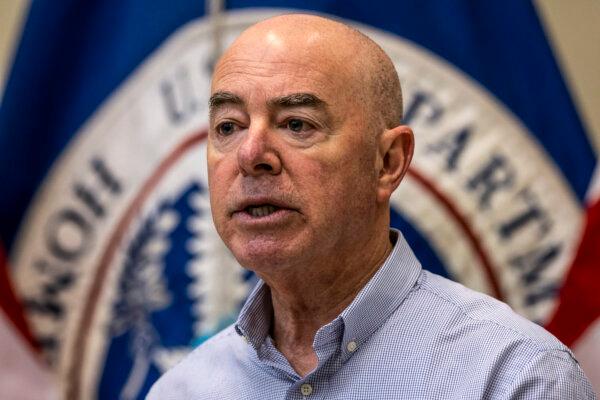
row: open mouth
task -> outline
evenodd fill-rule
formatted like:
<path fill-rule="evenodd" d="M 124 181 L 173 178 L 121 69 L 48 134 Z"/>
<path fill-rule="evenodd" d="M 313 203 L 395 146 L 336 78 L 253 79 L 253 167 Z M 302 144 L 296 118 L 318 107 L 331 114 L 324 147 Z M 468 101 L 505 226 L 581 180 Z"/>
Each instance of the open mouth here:
<path fill-rule="evenodd" d="M 272 214 L 281 208 L 270 204 L 263 204 L 265 205 L 250 206 L 246 207 L 243 212 L 245 212 L 253 217 L 259 218 L 260 217 L 264 217 Z"/>

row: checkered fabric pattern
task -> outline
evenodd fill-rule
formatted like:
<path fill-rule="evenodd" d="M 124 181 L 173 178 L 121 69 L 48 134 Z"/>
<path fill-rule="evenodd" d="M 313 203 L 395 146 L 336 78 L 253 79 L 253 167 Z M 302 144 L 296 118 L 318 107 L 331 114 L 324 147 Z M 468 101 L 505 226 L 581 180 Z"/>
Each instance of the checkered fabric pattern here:
<path fill-rule="evenodd" d="M 401 234 L 394 230 L 397 239 L 393 251 L 380 269 L 341 315 L 318 331 L 313 344 L 320 362 L 315 370 L 301 378 L 274 345 L 269 335 L 270 320 L 272 311 L 269 288 L 260 282 L 247 301 L 236 323 L 199 347 L 158 381 L 148 396 L 147 400 L 250 399 L 379 399 L 548 399 L 567 400 L 596 398 L 590 385 L 569 349 L 542 328 L 516 314 L 505 304 L 446 279 L 423 270 Z"/>

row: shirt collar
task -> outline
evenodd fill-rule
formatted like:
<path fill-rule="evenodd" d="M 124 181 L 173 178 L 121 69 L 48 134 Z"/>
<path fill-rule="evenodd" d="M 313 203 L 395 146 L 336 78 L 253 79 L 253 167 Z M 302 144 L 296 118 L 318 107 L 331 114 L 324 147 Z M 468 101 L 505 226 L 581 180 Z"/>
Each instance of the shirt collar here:
<path fill-rule="evenodd" d="M 273 311 L 269 287 L 260 279 L 257 284 L 249 296 L 241 310 L 235 325 L 235 329 L 238 335 L 242 336 L 258 351 L 268 335 L 271 324 Z"/>
<path fill-rule="evenodd" d="M 406 297 L 415 284 L 421 271 L 421 266 L 399 230 L 390 229 L 390 238 L 395 241 L 393 249 L 383 264 L 350 304 L 333 323 L 341 319 L 345 327 L 341 345 L 343 355 L 350 356 L 347 345 L 350 341 L 354 341 L 359 348 L 389 317 L 393 313 Z M 258 351 L 268 335 L 272 319 L 272 306 L 269 288 L 261 279 L 248 298 L 242 309 L 235 325 L 236 332 L 243 337 Z M 327 325 L 320 329 L 331 328 Z"/>
<path fill-rule="evenodd" d="M 392 251 L 383 264 L 346 309 L 340 315 L 345 327 L 342 343 L 341 343 L 344 360 L 348 358 L 354 350 L 348 347 L 348 343 L 355 342 L 356 348 L 360 347 L 391 315 L 400 305 L 408 295 L 414 286 L 421 272 L 421 265 L 407 243 L 400 231 L 391 228 L 389 237 L 396 240 Z"/>

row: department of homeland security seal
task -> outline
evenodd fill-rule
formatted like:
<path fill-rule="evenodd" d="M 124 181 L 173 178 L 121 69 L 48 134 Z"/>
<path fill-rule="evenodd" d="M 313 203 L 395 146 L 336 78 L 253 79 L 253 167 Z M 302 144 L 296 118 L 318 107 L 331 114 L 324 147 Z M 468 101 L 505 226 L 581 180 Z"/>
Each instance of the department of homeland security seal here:
<path fill-rule="evenodd" d="M 61 383 L 67 399 L 115 398 L 142 399 L 155 379 L 199 343 L 233 321 L 256 278 L 238 266 L 213 229 L 208 200 L 205 151 L 212 41 L 210 22 L 201 20 L 182 27 L 148 59 L 87 123 L 54 166 L 29 211 L 12 255 L 16 285 L 25 302 L 30 323 Z M 403 39 L 363 26 L 357 26 L 382 46 L 396 64 L 405 93 L 405 122 L 415 129 L 417 146 L 412 168 L 392 199 L 392 224 L 401 228 L 426 267 L 502 299 L 526 317 L 543 323 L 551 314 L 581 228 L 582 210 L 561 174 L 525 127 L 485 90 L 444 61 Z M 276 13 L 239 11 L 226 14 L 222 28 L 223 42 L 230 43 L 244 28 Z"/>

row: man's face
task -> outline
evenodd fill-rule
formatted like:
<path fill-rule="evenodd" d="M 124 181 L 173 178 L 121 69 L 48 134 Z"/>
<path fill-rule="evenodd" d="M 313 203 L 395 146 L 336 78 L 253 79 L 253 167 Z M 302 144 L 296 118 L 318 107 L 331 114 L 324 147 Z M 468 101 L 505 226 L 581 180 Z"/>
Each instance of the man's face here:
<path fill-rule="evenodd" d="M 241 264 L 256 271 L 272 266 L 315 260 L 336 252 L 342 254 L 351 246 L 358 232 L 365 232 L 375 218 L 377 173 L 375 168 L 376 144 L 358 92 L 351 87 L 352 79 L 347 68 L 333 57 L 314 56 L 320 49 L 293 46 L 275 36 L 268 37 L 259 44 L 231 49 L 217 66 L 213 77 L 208 156 L 210 194 L 213 217 L 218 232 Z"/>

